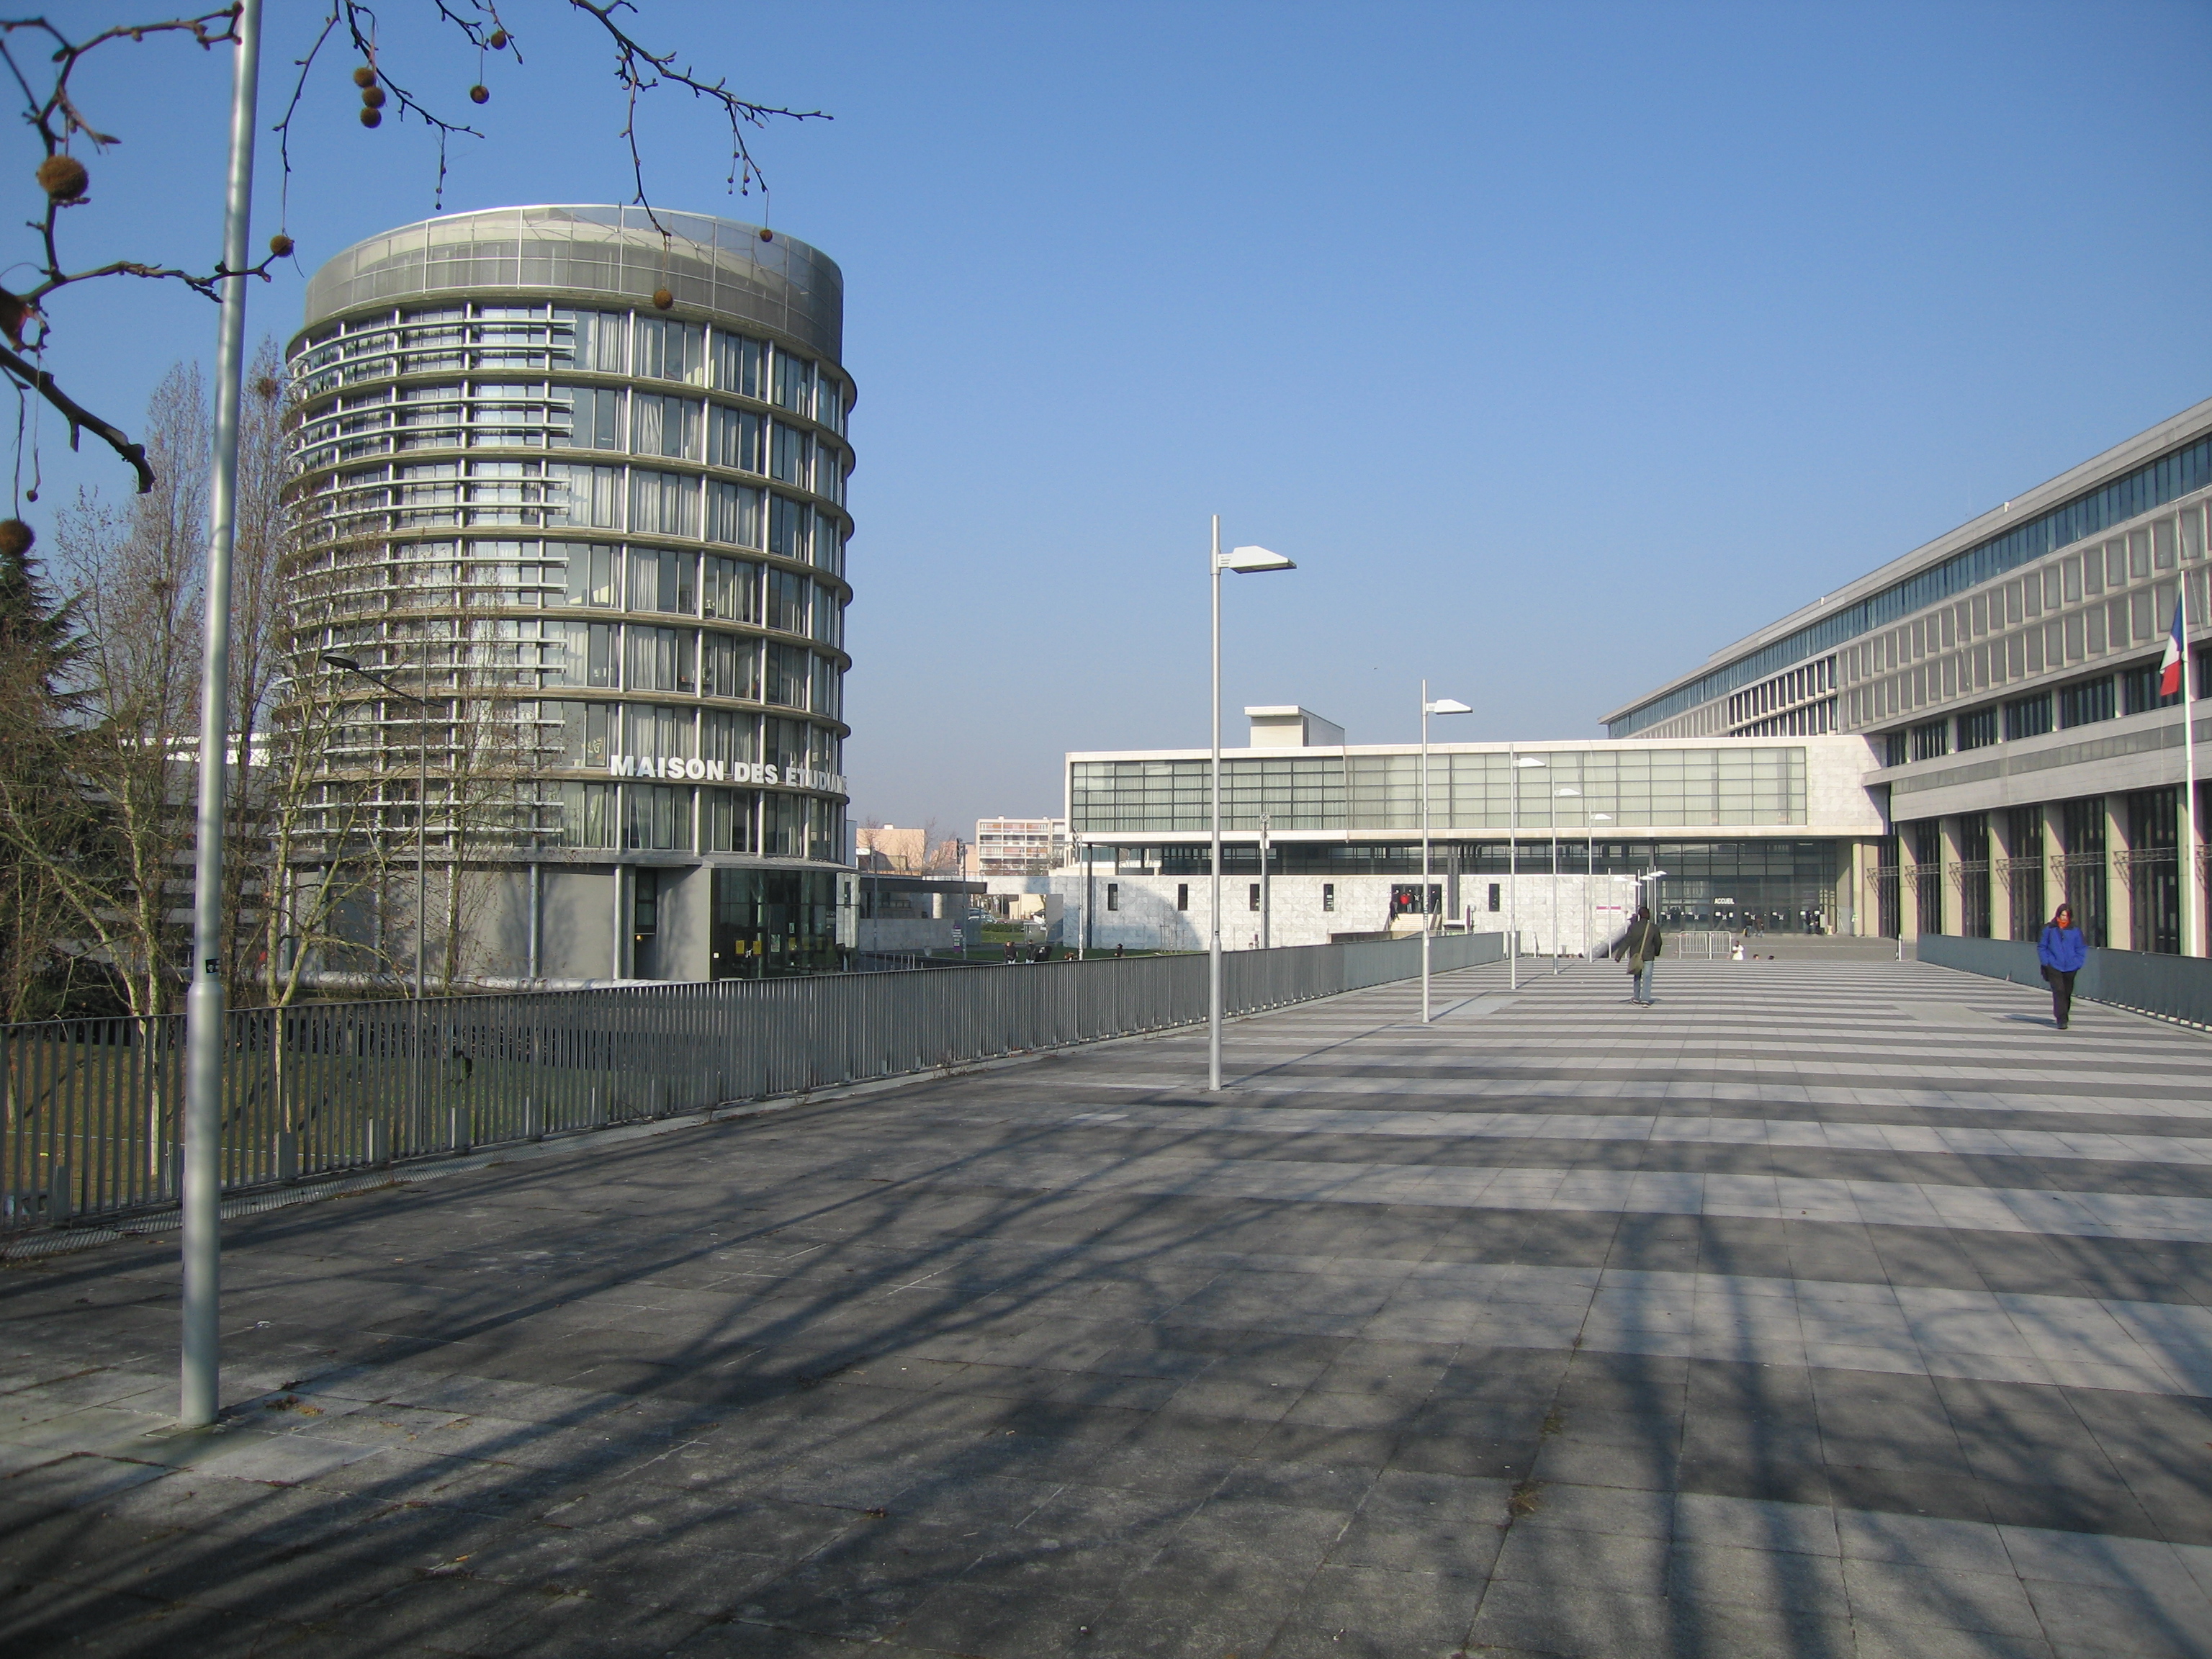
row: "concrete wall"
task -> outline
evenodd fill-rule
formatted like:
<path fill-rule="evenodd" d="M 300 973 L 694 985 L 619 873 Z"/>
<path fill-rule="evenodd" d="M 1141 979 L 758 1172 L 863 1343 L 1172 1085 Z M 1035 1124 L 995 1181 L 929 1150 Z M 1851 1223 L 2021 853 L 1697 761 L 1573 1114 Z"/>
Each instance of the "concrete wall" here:
<path fill-rule="evenodd" d="M 542 976 L 550 979 L 585 978 L 601 979 L 616 976 L 612 867 L 549 864 L 544 870 Z"/>
<path fill-rule="evenodd" d="M 865 951 L 915 953 L 956 949 L 961 945 L 964 933 L 959 918 L 931 919 L 918 918 L 861 919 L 858 922 L 859 949 Z"/>

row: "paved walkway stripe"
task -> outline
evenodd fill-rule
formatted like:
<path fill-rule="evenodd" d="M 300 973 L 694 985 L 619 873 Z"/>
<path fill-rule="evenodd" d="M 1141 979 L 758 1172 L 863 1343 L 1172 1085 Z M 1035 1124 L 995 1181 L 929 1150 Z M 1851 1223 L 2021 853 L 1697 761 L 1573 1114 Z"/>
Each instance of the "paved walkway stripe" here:
<path fill-rule="evenodd" d="M 1495 1112 L 1386 1112 L 1297 1108 L 1177 1107 L 1133 1104 L 1112 1111 L 1084 1111 L 1065 1120 L 1072 1123 L 1199 1134 L 1237 1133 L 1361 1135 L 1439 1139 L 1541 1139 L 1766 1146 L 1837 1151 L 2149 1162 L 2195 1166 L 2212 1165 L 2212 1137 L 1978 1128 L 1966 1126 L 1842 1123 L 1808 1119 Z"/>

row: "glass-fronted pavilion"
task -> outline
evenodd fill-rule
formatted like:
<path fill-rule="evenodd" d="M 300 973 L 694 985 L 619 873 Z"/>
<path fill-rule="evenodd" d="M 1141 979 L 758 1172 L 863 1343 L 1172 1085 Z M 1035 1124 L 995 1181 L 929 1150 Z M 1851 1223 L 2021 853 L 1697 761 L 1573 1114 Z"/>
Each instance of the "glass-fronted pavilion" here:
<path fill-rule="evenodd" d="M 1854 848 L 1882 835 L 1883 823 L 1859 781 L 1872 761 L 1863 740 L 1832 738 L 1717 744 L 1595 740 L 1524 744 L 1434 744 L 1430 753 L 1431 911 L 1477 929 L 1516 925 L 1533 950 L 1578 951 L 1618 923 L 1639 891 L 1677 927 L 1759 926 L 1784 931 L 1856 931 L 1862 896 L 1851 884 Z M 1300 944 L 1388 930 L 1394 916 L 1420 910 L 1420 752 L 1411 745 L 1273 746 L 1256 719 L 1254 746 L 1224 752 L 1224 942 Z M 1143 944 L 1194 949 L 1205 942 L 1209 814 L 1207 755 L 1188 750 L 1070 754 L 1066 763 L 1072 862 L 1054 878 L 1092 948 Z"/>

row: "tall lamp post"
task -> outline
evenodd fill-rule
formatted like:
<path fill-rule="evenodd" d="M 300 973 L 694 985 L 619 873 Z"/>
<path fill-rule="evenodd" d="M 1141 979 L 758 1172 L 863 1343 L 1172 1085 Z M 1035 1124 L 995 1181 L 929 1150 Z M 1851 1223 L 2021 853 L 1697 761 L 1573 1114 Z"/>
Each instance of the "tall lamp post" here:
<path fill-rule="evenodd" d="M 1422 921 L 1421 950 L 1422 1022 L 1431 1023 L 1431 936 L 1433 924 L 1429 899 L 1431 861 L 1430 817 L 1430 757 L 1428 721 L 1431 715 L 1473 714 L 1472 706 L 1448 698 L 1430 701 L 1426 679 L 1421 680 L 1421 711 L 1420 808 L 1421 820 L 1422 866 L 1419 902 Z"/>
<path fill-rule="evenodd" d="M 1552 909 L 1553 913 L 1554 975 L 1563 972 L 1563 939 L 1559 927 L 1559 836 L 1556 800 L 1559 797 L 1581 799 L 1581 791 L 1570 786 L 1555 788 L 1553 792 L 1555 801 L 1552 812 Z"/>
<path fill-rule="evenodd" d="M 231 565 L 235 538 L 239 434 L 248 245 L 261 37 L 261 0 L 242 0 L 238 10 L 222 249 L 209 511 L 194 853 L 193 943 L 186 1008 L 185 1092 L 180 1182 L 180 1329 L 179 1424 L 188 1429 L 213 1425 L 219 1411 L 221 1324 L 221 1153 L 228 1020 L 221 972 L 227 758 L 229 729 Z"/>
<path fill-rule="evenodd" d="M 1220 641 L 1221 575 L 1224 569 L 1249 574 L 1296 568 L 1294 561 L 1260 546 L 1248 545 L 1222 553 L 1218 514 L 1212 515 L 1209 564 L 1212 605 L 1211 750 L 1210 782 L 1211 826 L 1209 962 L 1209 1026 L 1208 1091 L 1217 1092 L 1221 1089 L 1222 1018 L 1221 908 L 1222 905 Z"/>
<path fill-rule="evenodd" d="M 1517 959 L 1519 941 L 1517 898 L 1518 806 L 1521 791 L 1518 779 L 1521 769 L 1547 767 L 1547 762 L 1540 757 L 1518 757 L 1516 749 L 1509 745 L 1509 787 L 1510 793 L 1510 838 L 1509 843 L 1509 988 L 1517 988 Z"/>

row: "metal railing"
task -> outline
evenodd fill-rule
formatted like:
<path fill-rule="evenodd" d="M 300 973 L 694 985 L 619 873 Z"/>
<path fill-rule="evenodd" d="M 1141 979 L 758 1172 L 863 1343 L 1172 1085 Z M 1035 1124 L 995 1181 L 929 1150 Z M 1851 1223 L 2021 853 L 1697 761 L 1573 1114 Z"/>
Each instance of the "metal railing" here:
<path fill-rule="evenodd" d="M 2092 946 L 2075 983 L 2075 997 L 2197 1026 L 2212 1026 L 2212 960 Z M 2036 943 L 1923 933 L 1915 944 L 1918 961 L 2029 986 L 2043 984 Z"/>
<path fill-rule="evenodd" d="M 317 1004 L 230 1013 L 220 1168 L 225 1191 L 678 1114 L 1193 1024 L 1206 1016 L 1206 958 L 1185 955 L 436 999 Z M 0 1026 L 0 1230 L 171 1205 L 177 1196 L 185 1050 L 183 1016 L 62 1020 Z M 1231 952 L 1224 958 L 1224 1008 L 1239 1014 L 1419 975 L 1419 939 Z M 1431 942 L 1437 972 L 1502 959 L 1502 935 L 1448 935 Z"/>

